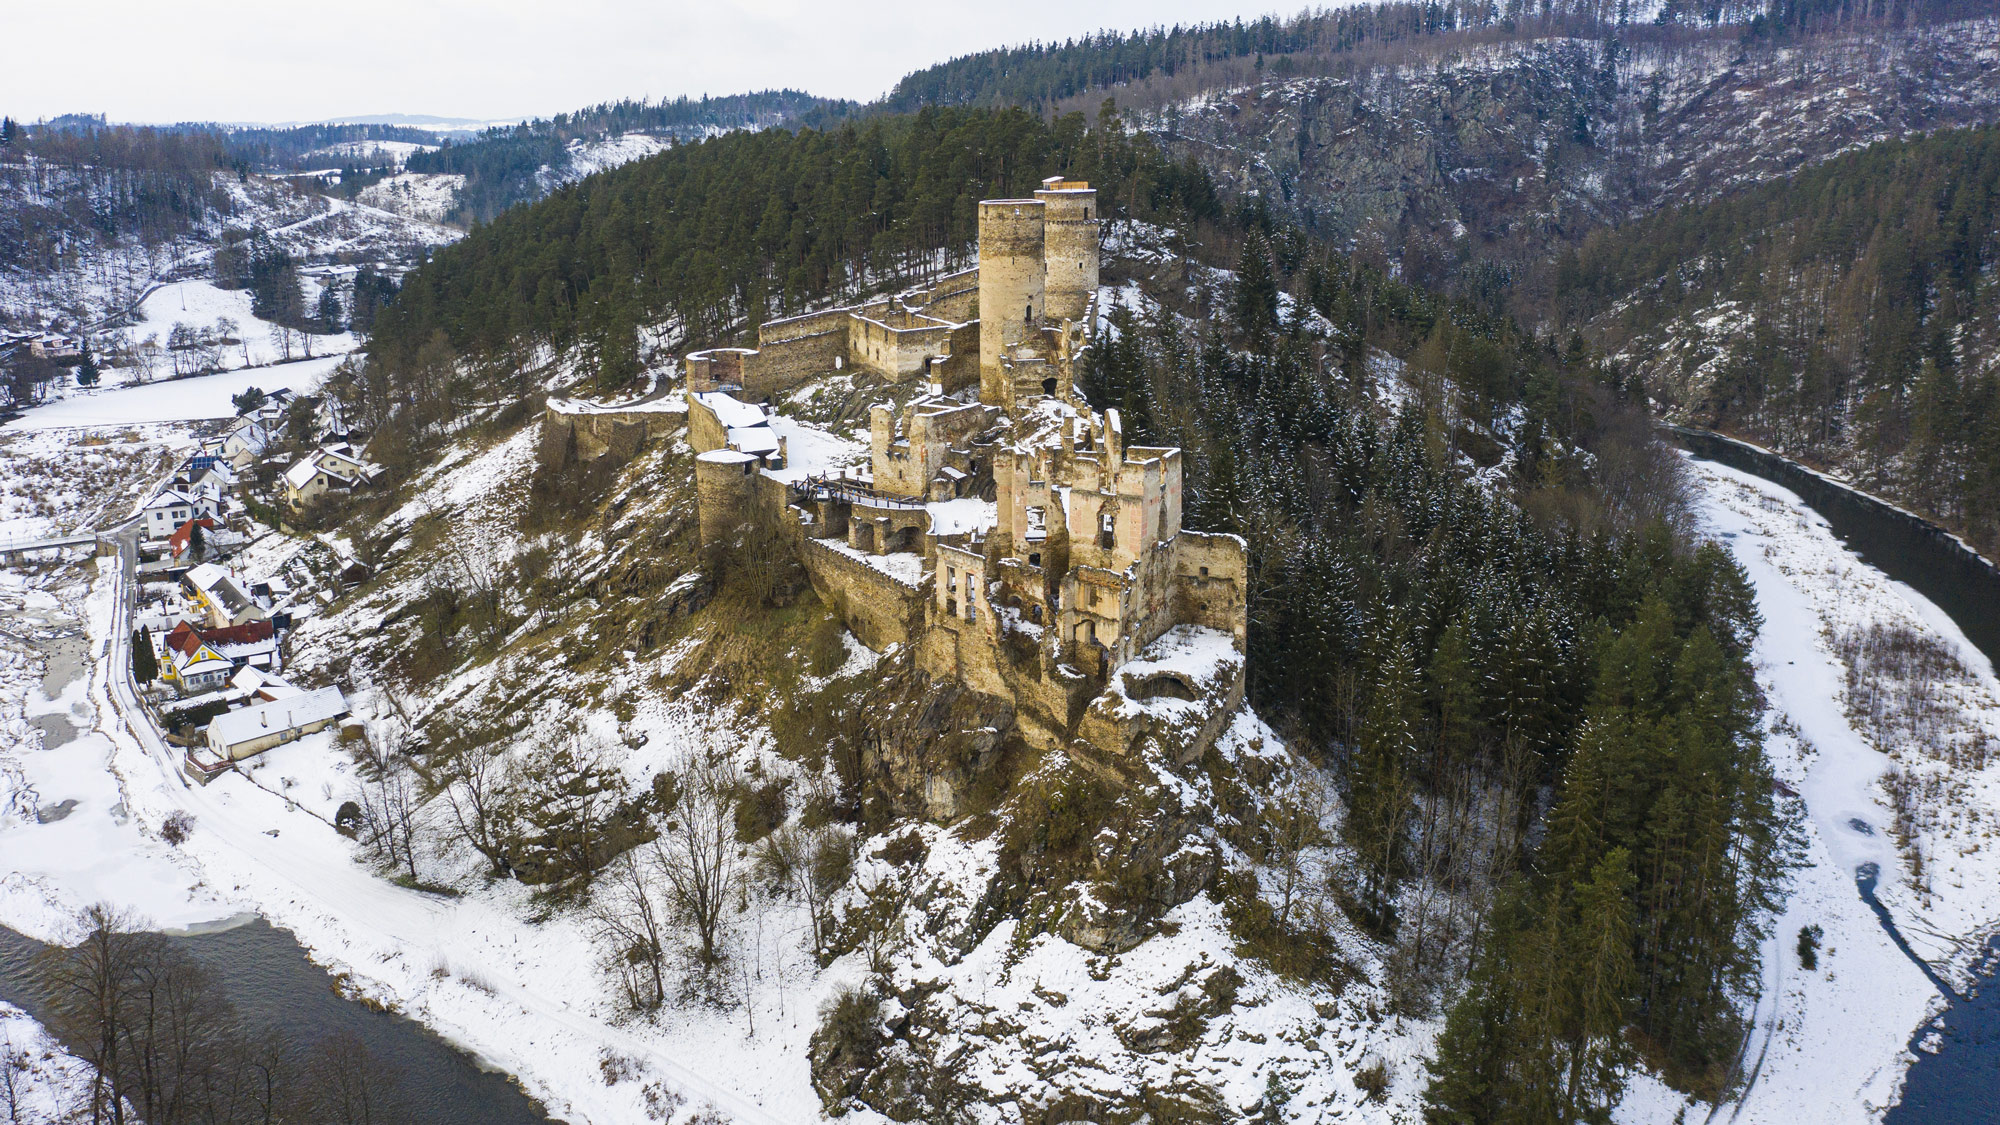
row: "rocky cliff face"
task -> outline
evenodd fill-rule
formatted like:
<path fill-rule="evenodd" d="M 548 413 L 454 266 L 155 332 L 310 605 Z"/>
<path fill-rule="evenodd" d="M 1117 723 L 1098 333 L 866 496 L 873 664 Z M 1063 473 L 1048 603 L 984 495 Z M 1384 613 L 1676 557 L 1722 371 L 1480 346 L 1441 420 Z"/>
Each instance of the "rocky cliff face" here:
<path fill-rule="evenodd" d="M 1229 184 L 1335 239 L 1378 252 L 1418 281 L 1460 278 L 1479 259 L 1519 276 L 1592 228 L 1763 181 L 1862 145 L 1943 127 L 1984 122 L 2000 117 L 2000 61 L 1992 50 L 2000 20 L 1984 19 L 1906 30 L 1823 36 L 1788 45 L 1746 45 L 1731 31 L 1706 38 L 1664 38 L 1644 28 L 1621 40 L 1548 39 L 1436 49 L 1433 54 L 1223 92 L 1144 116 L 1142 127 L 1218 170 Z"/>

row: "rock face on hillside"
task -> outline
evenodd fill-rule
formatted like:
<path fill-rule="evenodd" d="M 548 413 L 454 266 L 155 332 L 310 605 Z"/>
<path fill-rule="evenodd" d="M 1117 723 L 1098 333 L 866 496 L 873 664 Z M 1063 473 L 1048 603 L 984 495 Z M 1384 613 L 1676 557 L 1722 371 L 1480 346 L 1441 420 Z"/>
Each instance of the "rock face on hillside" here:
<path fill-rule="evenodd" d="M 1626 45 L 1557 39 L 1465 49 L 1437 59 L 1267 84 L 1211 97 L 1149 117 L 1148 131 L 1203 156 L 1210 167 L 1236 169 L 1235 188 L 1255 190 L 1274 207 L 1335 238 L 1381 252 L 1417 281 L 1439 280 L 1473 255 L 1511 266 L 1547 258 L 1551 244 L 1655 208 L 1710 199 L 1723 191 L 1776 177 L 1858 146 L 1942 127 L 1988 122 L 2000 115 L 2000 68 L 1990 55 L 2000 21 L 1984 19 L 1909 31 L 1821 37 L 1781 48 L 1720 38 L 1676 44 L 1649 42 L 1643 30 Z"/>

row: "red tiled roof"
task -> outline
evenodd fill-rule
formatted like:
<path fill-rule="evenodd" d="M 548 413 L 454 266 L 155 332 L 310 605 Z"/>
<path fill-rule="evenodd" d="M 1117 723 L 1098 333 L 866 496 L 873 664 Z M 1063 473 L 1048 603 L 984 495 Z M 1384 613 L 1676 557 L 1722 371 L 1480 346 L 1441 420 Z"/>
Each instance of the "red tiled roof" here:
<path fill-rule="evenodd" d="M 247 644 L 267 640 L 274 636 L 274 625 L 267 619 L 224 628 L 201 629 L 186 621 L 180 622 L 168 635 L 165 642 L 168 647 L 187 656 L 192 656 L 202 644 L 221 645 Z"/>
<path fill-rule="evenodd" d="M 188 549 L 194 525 L 198 523 L 206 529 L 213 530 L 215 526 L 212 519 L 205 517 L 189 520 L 176 529 L 168 538 L 168 545 L 171 553 L 176 559 Z"/>

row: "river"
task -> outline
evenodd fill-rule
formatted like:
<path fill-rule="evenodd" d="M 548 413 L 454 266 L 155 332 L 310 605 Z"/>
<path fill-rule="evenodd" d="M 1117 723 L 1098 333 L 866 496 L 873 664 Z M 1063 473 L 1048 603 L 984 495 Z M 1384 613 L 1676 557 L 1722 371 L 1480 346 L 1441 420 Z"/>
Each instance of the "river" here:
<path fill-rule="evenodd" d="M 387 1078 L 397 1101 L 420 1125 L 548 1125 L 551 1119 L 505 1075 L 481 1068 L 474 1060 L 413 1020 L 340 996 L 327 973 L 310 962 L 290 933 L 255 917 L 170 938 L 214 975 L 247 1028 L 274 1027 L 283 1030 L 303 1049 L 337 1033 L 352 1036 L 388 1065 Z M 0 926 L 0 998 L 43 1020 L 46 1008 L 34 959 L 42 943 Z"/>
<path fill-rule="evenodd" d="M 1755 475 L 1796 492 L 1863 561 L 1916 590 L 1950 616 L 1969 641 L 2000 668 L 2000 572 L 1948 533 L 1906 512 L 1846 487 L 1771 453 L 1709 432 L 1674 429 L 1678 442 L 1695 455 Z M 2000 935 L 1988 936 L 1985 953 L 1974 962 L 1968 985 L 1956 989 L 1916 955 L 1874 893 L 1878 873 L 1870 863 L 1855 872 L 1856 888 L 1896 945 L 1911 957 L 1949 1000 L 1944 1013 L 1915 1030 L 1908 1043 L 1916 1061 L 1908 1070 L 1900 1099 L 1885 1115 L 1885 1125 L 1962 1125 L 2000 1122 L 2000 986 Z"/>

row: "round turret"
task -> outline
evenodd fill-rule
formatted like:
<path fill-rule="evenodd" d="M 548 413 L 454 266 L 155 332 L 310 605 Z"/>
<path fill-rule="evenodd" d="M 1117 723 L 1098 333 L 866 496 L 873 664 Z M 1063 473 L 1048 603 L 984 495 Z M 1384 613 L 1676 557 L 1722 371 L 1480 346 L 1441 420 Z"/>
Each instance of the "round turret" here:
<path fill-rule="evenodd" d="M 1044 209 L 1044 263 L 1046 316 L 1054 320 L 1082 320 L 1099 283 L 1099 224 L 1096 212 L 1096 193 L 1087 183 L 1050 179 L 1036 194 Z"/>
<path fill-rule="evenodd" d="M 726 543 L 743 524 L 753 517 L 757 459 L 754 455 L 724 448 L 701 453 L 694 461 L 700 539 L 704 547 Z"/>
<path fill-rule="evenodd" d="M 1012 400 L 1011 378 L 1002 370 L 1001 357 L 1006 348 L 1028 339 L 1038 319 L 1044 315 L 1044 204 L 1038 200 L 982 200 L 978 213 L 981 402 L 1006 407 Z"/>

